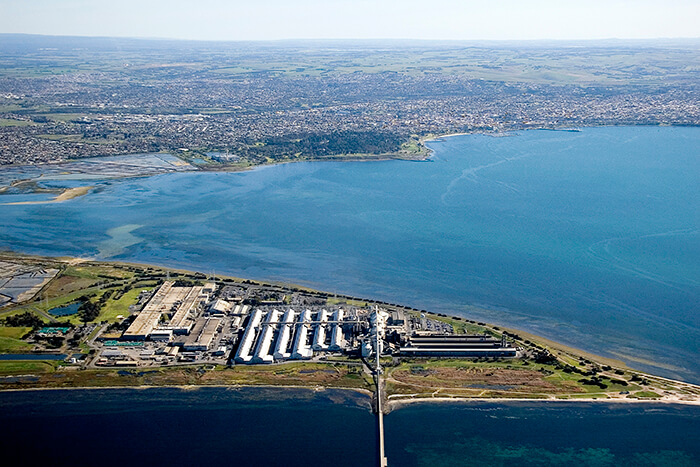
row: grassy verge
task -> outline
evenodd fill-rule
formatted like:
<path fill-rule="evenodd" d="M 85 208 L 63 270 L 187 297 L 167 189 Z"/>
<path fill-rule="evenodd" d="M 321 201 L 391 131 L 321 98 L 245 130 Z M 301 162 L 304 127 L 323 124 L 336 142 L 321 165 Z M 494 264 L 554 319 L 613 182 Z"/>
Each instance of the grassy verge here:
<path fill-rule="evenodd" d="M 333 305 L 344 304 L 351 306 L 360 307 L 367 307 L 368 303 L 364 301 L 343 298 L 333 297 L 328 297 L 326 301 L 329 306 Z"/>
<path fill-rule="evenodd" d="M 598 395 L 602 397 L 623 392 L 641 390 L 639 386 L 622 377 L 614 378 L 601 374 L 588 376 L 566 371 L 558 364 L 539 364 L 524 359 L 479 361 L 475 360 L 442 360 L 414 359 L 387 370 L 388 392 L 398 394 L 426 394 L 445 393 L 467 397 L 518 397 L 537 398 L 553 396 L 560 397 L 590 397 Z"/>
<path fill-rule="evenodd" d="M 36 374 L 42 374 L 53 373 L 57 367 L 57 363 L 53 361 L 37 361 L 34 360 L 30 361 L 0 361 L 0 375 Z"/>
<path fill-rule="evenodd" d="M 0 337 L 18 339 L 20 339 L 26 335 L 31 331 L 31 327 L 0 327 Z"/>
<path fill-rule="evenodd" d="M 271 366 L 243 366 L 231 368 L 219 366 L 199 366 L 157 367 L 122 369 L 76 370 L 65 369 L 56 371 L 58 364 L 53 362 L 0 362 L 0 374 L 9 375 L 22 375 L 31 374 L 37 377 L 32 380 L 1 382 L 0 388 L 8 389 L 38 387 L 75 387 L 150 386 L 183 386 L 244 385 L 272 385 L 277 386 L 288 385 L 312 387 L 337 387 L 363 389 L 371 390 L 372 384 L 371 379 L 356 368 L 340 364 L 323 364 L 303 362 Z"/>
<path fill-rule="evenodd" d="M 556 354 L 559 358 L 568 359 L 569 362 L 575 362 L 581 359 L 593 361 L 603 365 L 608 365 L 619 368 L 627 368 L 623 361 L 614 359 L 603 357 L 574 348 L 566 346 L 557 342 L 532 334 L 523 331 L 502 327 L 499 329 L 518 335 L 523 342 L 528 340 L 549 350 Z"/>
<path fill-rule="evenodd" d="M 7 337 L 0 337 L 0 353 L 17 353 L 25 351 L 28 351 L 32 349 L 32 345 L 29 344 L 21 340 Z"/>
<path fill-rule="evenodd" d="M 20 339 L 31 331 L 31 328 L 27 327 L 4 327 L 0 327 L 0 353 L 17 353 L 31 350 L 32 346 Z"/>
<path fill-rule="evenodd" d="M 122 296 L 115 300 L 110 298 L 106 302 L 100 313 L 100 314 L 96 321 L 107 321 L 111 323 L 122 320 L 116 317 L 120 316 L 125 317 L 129 315 L 129 306 L 134 305 L 136 302 L 139 295 L 143 289 L 139 288 L 134 288 L 122 294 Z"/>
<path fill-rule="evenodd" d="M 651 391 L 639 391 L 634 393 L 627 396 L 628 398 L 641 399 L 657 399 L 661 397 L 658 393 Z"/>

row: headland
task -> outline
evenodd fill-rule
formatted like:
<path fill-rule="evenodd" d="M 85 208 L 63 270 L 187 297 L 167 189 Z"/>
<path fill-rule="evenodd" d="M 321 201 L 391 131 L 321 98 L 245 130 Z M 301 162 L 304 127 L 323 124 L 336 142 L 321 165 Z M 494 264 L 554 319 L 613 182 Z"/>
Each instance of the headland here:
<path fill-rule="evenodd" d="M 11 274 L 3 279 L 3 297 L 17 296 L 24 279 L 39 271 L 57 271 L 32 296 L 6 300 L 0 312 L 1 332 L 0 389 L 5 390 L 66 388 L 250 386 L 270 386 L 349 389 L 366 393 L 376 390 L 374 359 L 378 348 L 386 410 L 418 401 L 522 400 L 555 401 L 650 402 L 700 404 L 700 386 L 632 370 L 620 362 L 600 358 L 525 333 L 459 317 L 363 298 L 323 292 L 291 284 L 270 283 L 134 264 L 30 256 L 3 252 L 0 259 Z"/>

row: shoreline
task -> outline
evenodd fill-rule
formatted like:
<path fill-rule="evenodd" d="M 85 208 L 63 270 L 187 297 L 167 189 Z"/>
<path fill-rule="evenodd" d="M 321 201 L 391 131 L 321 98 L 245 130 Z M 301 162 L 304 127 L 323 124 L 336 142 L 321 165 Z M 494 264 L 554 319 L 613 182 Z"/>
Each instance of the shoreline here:
<path fill-rule="evenodd" d="M 439 379 L 427 386 L 422 383 L 416 384 L 406 381 L 413 389 L 393 391 L 385 398 L 388 411 L 408 404 L 423 402 L 503 402 L 507 401 L 552 402 L 667 403 L 690 405 L 700 405 L 700 385 L 625 368 L 625 372 L 634 377 L 631 381 L 644 381 L 644 387 L 630 388 L 631 394 L 625 388 L 591 392 L 578 390 L 553 391 L 529 388 L 525 382 L 522 390 L 511 393 L 459 393 L 459 386 L 455 387 L 445 380 L 442 386 Z M 192 390 L 208 387 L 233 388 L 239 387 L 278 388 L 296 388 L 317 391 L 329 389 L 349 390 L 372 397 L 372 385 L 367 383 L 357 386 L 339 381 L 337 386 L 326 382 L 302 379 L 293 384 L 285 384 L 284 380 L 271 381 L 263 374 L 254 376 L 252 380 L 236 382 L 235 378 L 219 377 L 195 383 L 175 373 L 161 384 L 157 381 L 125 380 L 121 382 L 105 380 L 103 386 L 91 377 L 87 379 L 78 377 L 66 379 L 65 386 L 44 379 L 42 371 L 36 373 L 27 367 L 22 373 L 8 374 L 8 377 L 40 378 L 32 381 L 11 381 L 0 392 L 36 390 L 117 389 L 176 388 L 184 390 Z M 556 354 L 561 351 L 559 359 L 565 362 L 578 355 L 584 355 L 592 360 L 586 363 L 601 365 L 605 359 L 516 329 L 509 329 L 521 334 L 518 339 L 528 338 Z M 86 260 L 67 257 L 49 258 L 11 252 L 0 257 L 10 261 L 14 258 L 41 264 L 55 266 L 76 264 Z M 112 261 L 90 261 L 94 266 L 107 265 L 126 267 L 131 265 L 145 267 L 140 263 Z M 218 280 L 250 281 L 251 280 L 219 275 Z M 617 377 L 610 372 L 616 368 L 604 368 L 603 376 L 612 379 Z M 376 305 L 400 306 L 410 312 L 413 308 L 390 304 L 375 300 Z M 104 376 L 115 376 L 117 370 L 109 368 Z M 162 272 L 175 270 L 151 265 Z M 177 271 L 190 276 L 197 273 L 186 270 Z M 305 287 L 310 293 L 325 293 L 318 290 Z M 350 295 L 341 294 L 340 299 L 352 299 Z M 290 283 L 277 284 L 283 287 L 294 287 Z M 177 369 L 192 365 L 178 365 L 169 368 Z M 270 285 L 270 282 L 254 281 L 261 285 Z M 266 371 L 263 365 L 259 370 Z"/>
<path fill-rule="evenodd" d="M 82 386 L 60 387 L 37 387 L 17 389 L 0 389 L 0 393 L 42 391 L 54 391 L 111 390 L 120 390 L 118 389 L 133 390 L 166 389 L 176 389 L 184 391 L 194 391 L 206 388 L 233 389 L 246 388 L 271 389 L 275 388 L 284 389 L 301 389 L 316 392 L 322 392 L 328 390 L 334 390 L 354 392 L 371 398 L 373 393 L 367 389 L 346 387 L 320 386 L 284 385 L 275 385 L 263 384 L 259 385 L 249 384 L 238 384 L 226 385 L 216 384 L 214 385 L 147 385 L 131 386 L 127 385 L 123 386 Z"/>
<path fill-rule="evenodd" d="M 546 131 L 579 132 L 585 129 L 613 127 L 675 127 L 679 128 L 692 127 L 700 127 L 700 125 L 656 122 L 640 123 L 581 124 L 574 127 L 570 126 L 558 126 L 552 127 L 544 126 L 524 128 L 519 127 L 495 129 L 486 129 L 482 128 L 458 132 L 431 134 L 419 137 L 419 142 L 435 141 L 449 137 L 471 135 L 502 136 L 519 131 Z M 184 172 L 210 171 L 217 172 L 237 172 L 246 171 L 256 168 L 298 162 L 320 162 L 324 161 L 339 162 L 383 161 L 390 160 L 422 161 L 428 158 L 430 154 L 419 158 L 401 157 L 407 155 L 397 152 L 377 154 L 365 154 L 361 153 L 341 154 L 305 159 L 272 161 L 247 166 L 225 165 L 209 168 L 205 165 L 199 166 L 190 164 L 196 170 L 188 170 Z M 79 158 L 37 163 L 14 163 L 0 165 L 0 167 L 16 168 L 30 166 L 35 167 L 57 165 L 79 161 Z M 151 153 L 129 152 L 88 157 L 88 159 L 99 159 L 105 157 L 123 157 L 147 154 Z M 164 154 L 172 156 L 189 165 L 189 163 L 180 156 L 178 150 L 164 150 L 153 154 Z M 157 175 L 170 172 L 164 172 L 156 174 L 132 175 L 124 176 L 128 178 Z M 6 187 L 0 187 L 0 194 Z M 117 179 L 123 177 L 108 177 Z"/>
<path fill-rule="evenodd" d="M 164 269 L 183 274 L 190 274 L 200 272 L 192 269 L 187 269 L 187 266 L 148 262 L 142 262 L 134 260 L 126 261 L 100 259 L 94 256 L 90 257 L 77 257 L 64 255 L 54 256 L 48 256 L 0 249 L 0 254 L 7 254 L 20 259 L 28 257 L 34 259 L 48 258 L 71 265 L 94 262 L 96 263 L 113 264 L 140 267 L 154 267 Z M 624 361 L 602 356 L 591 352 L 567 345 L 527 331 L 499 324 L 487 323 L 491 326 L 498 326 L 501 330 L 515 333 L 545 345 L 556 351 L 568 353 L 594 360 L 604 364 L 610 364 L 617 367 L 643 374 L 648 374 L 640 370 L 629 367 Z M 259 278 L 243 277 L 225 273 L 217 274 L 218 278 L 237 281 L 250 281 L 260 284 L 268 284 L 277 286 L 297 288 L 312 292 L 322 292 L 324 291 L 300 283 L 280 281 L 267 278 Z M 379 305 L 392 305 L 380 299 L 373 299 L 368 302 Z M 334 295 L 352 299 L 352 293 L 338 292 Z M 650 374 L 650 376 L 665 379 L 669 381 L 687 384 L 694 384 L 683 381 L 679 381 Z M 418 310 L 407 305 L 399 305 L 404 308 Z M 453 318 L 461 316 L 458 315 L 448 315 Z"/>
<path fill-rule="evenodd" d="M 523 339 L 529 339 L 549 349 L 553 354 L 574 356 L 592 360 L 598 364 L 611 366 L 659 381 L 659 380 L 674 384 L 688 385 L 700 389 L 700 385 L 691 382 L 666 377 L 631 367 L 625 362 L 618 359 L 602 356 L 592 352 L 575 347 L 523 330 L 500 324 L 486 323 L 489 327 L 496 327 L 503 331 L 519 335 Z M 104 260 L 95 257 L 51 256 L 41 256 L 31 253 L 27 253 L 4 250 L 0 250 L 0 255 L 5 254 L 18 259 L 31 259 L 35 260 L 48 259 L 69 265 L 76 265 L 84 263 L 112 264 L 124 266 L 143 267 L 153 267 L 181 274 L 194 274 L 199 272 L 184 266 L 173 266 L 151 262 Z M 263 278 L 242 277 L 225 273 L 216 275 L 219 279 L 239 281 L 250 281 L 262 285 L 266 285 L 296 288 L 315 293 L 324 293 L 322 290 L 296 283 Z M 379 299 L 370 299 L 368 303 L 380 305 L 396 306 Z M 335 295 L 342 298 L 353 299 L 352 293 L 337 292 Z M 408 305 L 397 305 L 408 310 L 420 311 Z M 447 318 L 465 318 L 460 315 L 448 315 Z"/>
<path fill-rule="evenodd" d="M 393 398 L 389 395 L 387 402 L 388 413 L 413 405 L 428 404 L 482 404 L 486 403 L 501 404 L 505 403 L 542 404 L 575 404 L 582 403 L 635 405 L 639 404 L 689 406 L 700 406 L 700 399 L 692 400 L 687 400 L 671 398 L 666 399 L 622 398 L 577 398 L 567 399 L 554 397 L 550 398 L 536 398 L 496 397 L 492 398 L 474 397 L 409 397 L 398 395 L 400 399 Z M 161 385 L 117 386 L 84 386 L 51 388 L 47 387 L 41 387 L 17 389 L 0 389 L 0 394 L 20 392 L 67 391 L 102 391 L 122 390 L 139 391 L 158 389 L 165 389 L 185 391 L 197 391 L 201 389 L 211 389 L 234 390 L 245 388 L 250 389 L 299 389 L 316 393 L 321 393 L 328 390 L 354 393 L 368 398 L 371 406 L 372 391 L 360 388 L 326 386 L 276 385 L 263 384 L 259 385 L 249 384 L 243 384 L 223 385 L 216 385 Z"/>
<path fill-rule="evenodd" d="M 150 173 L 132 174 L 106 178 L 115 180 L 129 178 L 148 177 L 170 173 L 194 173 L 198 172 L 225 173 L 240 173 L 273 166 L 303 162 L 384 162 L 393 160 L 411 162 L 429 162 L 435 151 L 427 147 L 424 143 L 456 136 L 481 135 L 496 137 L 504 137 L 518 131 L 548 131 L 579 132 L 585 129 L 622 126 L 639 127 L 655 126 L 664 127 L 693 127 L 697 125 L 678 125 L 657 123 L 639 124 L 580 125 L 574 128 L 570 127 L 538 127 L 528 128 L 476 129 L 467 131 L 421 136 L 418 141 L 418 145 L 423 147 L 427 153 L 412 157 L 408 154 L 403 154 L 399 152 L 378 154 L 341 154 L 324 157 L 292 160 L 282 160 L 244 166 L 229 165 L 211 166 L 198 166 L 190 164 L 193 170 L 171 171 L 154 174 Z M 56 203 L 87 195 L 96 186 L 85 186 L 66 189 L 53 199 L 40 201 L 27 201 L 8 203 L 0 203 L 0 205 L 23 205 Z M 52 161 L 39 164 L 9 164 L 5 167 L 44 166 L 59 166 L 64 163 L 76 162 L 74 158 L 60 161 Z M 133 153 L 113 154 L 105 156 L 94 156 L 94 160 L 103 157 L 127 157 L 137 155 Z M 164 153 L 172 156 L 184 163 L 189 163 L 174 151 Z M 0 194 L 2 194 L 17 181 L 7 186 L 0 187 Z"/>
<path fill-rule="evenodd" d="M 666 399 L 648 399 L 604 398 L 581 398 L 573 399 L 549 398 L 545 399 L 527 398 L 478 398 L 456 397 L 438 397 L 434 398 L 428 397 L 426 398 L 416 398 L 396 400 L 389 400 L 388 403 L 391 410 L 399 410 L 406 407 L 423 403 L 430 404 L 436 403 L 441 404 L 457 403 L 458 404 L 481 403 L 492 403 L 496 404 L 507 403 L 514 403 L 543 404 L 552 403 L 556 404 L 563 403 L 592 403 L 632 405 L 639 404 L 654 404 L 692 406 L 696 406 L 700 407 L 700 400 L 694 400 L 690 401 Z"/>

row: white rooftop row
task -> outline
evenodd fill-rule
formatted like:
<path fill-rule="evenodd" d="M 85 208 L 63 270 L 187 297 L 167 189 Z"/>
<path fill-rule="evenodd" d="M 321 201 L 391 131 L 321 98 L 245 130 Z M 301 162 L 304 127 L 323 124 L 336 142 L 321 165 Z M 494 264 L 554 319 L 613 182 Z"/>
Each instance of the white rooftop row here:
<path fill-rule="evenodd" d="M 342 326 L 344 314 L 343 310 L 336 310 L 332 314 L 324 309 L 314 314 L 308 309 L 299 313 L 289 308 L 285 313 L 274 309 L 266 314 L 260 310 L 255 310 L 251 316 L 235 356 L 235 362 L 240 363 L 271 363 L 288 359 L 308 359 L 313 357 L 314 351 L 339 351 L 346 347 Z"/>

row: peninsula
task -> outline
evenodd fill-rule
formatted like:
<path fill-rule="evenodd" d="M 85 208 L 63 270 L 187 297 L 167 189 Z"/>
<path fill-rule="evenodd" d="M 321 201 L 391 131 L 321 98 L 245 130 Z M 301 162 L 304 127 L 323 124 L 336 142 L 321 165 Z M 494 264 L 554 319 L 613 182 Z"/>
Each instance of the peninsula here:
<path fill-rule="evenodd" d="M 383 368 L 382 381 L 386 411 L 393 405 L 417 400 L 500 399 L 647 401 L 700 404 L 700 387 L 628 369 L 620 362 L 598 357 L 525 333 L 459 317 L 358 297 L 332 294 L 289 284 L 267 283 L 231 277 L 208 277 L 203 274 L 143 265 L 64 258 L 44 258 L 8 253 L 1 253 L 0 297 L 4 300 L 0 312 L 0 388 L 6 390 L 45 388 L 176 386 L 293 386 L 340 388 L 374 392 L 373 359 Z"/>

